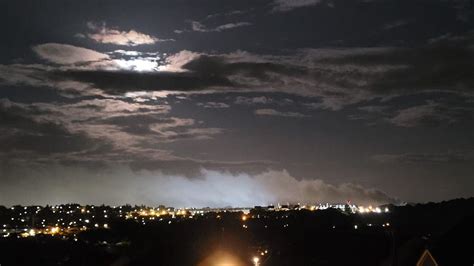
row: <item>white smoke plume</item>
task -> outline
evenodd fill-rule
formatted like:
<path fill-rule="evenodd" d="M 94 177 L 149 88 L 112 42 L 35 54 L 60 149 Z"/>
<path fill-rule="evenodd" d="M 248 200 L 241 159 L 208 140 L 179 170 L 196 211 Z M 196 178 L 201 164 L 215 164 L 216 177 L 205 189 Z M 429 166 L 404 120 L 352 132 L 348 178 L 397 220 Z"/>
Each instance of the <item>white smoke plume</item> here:
<path fill-rule="evenodd" d="M 369 204 L 376 205 L 394 202 L 393 198 L 378 190 L 365 188 L 361 186 L 347 183 L 338 185 L 329 184 L 320 179 L 312 180 L 297 180 L 286 171 L 275 171 L 271 170 L 256 175 L 240 174 L 202 169 L 199 177 L 192 178 L 176 175 L 166 175 L 159 172 L 141 171 L 137 173 L 127 168 L 123 168 L 98 174 L 89 170 L 67 167 L 58 167 L 57 171 L 37 171 L 33 173 L 25 174 L 21 180 L 5 180 L 0 189 L 0 205 L 29 204 L 36 204 L 40 205 L 68 203 L 117 205 L 126 204 L 143 204 L 153 206 L 161 204 L 178 207 L 252 207 L 256 205 L 262 205 L 282 203 L 294 203 L 309 204 L 330 202 L 335 203 L 343 203 L 349 200 L 357 204 Z M 15 186 L 15 190 L 10 189 Z"/>

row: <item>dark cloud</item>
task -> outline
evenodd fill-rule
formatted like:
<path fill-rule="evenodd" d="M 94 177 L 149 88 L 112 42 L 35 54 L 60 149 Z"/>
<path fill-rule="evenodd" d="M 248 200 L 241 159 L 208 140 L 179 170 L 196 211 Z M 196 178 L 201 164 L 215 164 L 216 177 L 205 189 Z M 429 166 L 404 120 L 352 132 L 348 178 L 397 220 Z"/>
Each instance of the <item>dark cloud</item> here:
<path fill-rule="evenodd" d="M 384 25 L 383 25 L 382 29 L 385 30 L 390 30 L 405 26 L 406 25 L 410 23 L 412 21 L 404 19 L 399 19 L 401 20 L 397 20 L 386 24 Z"/>
<path fill-rule="evenodd" d="M 460 120 L 471 120 L 473 111 L 472 108 L 453 107 L 438 103 L 432 102 L 428 102 L 428 103 L 399 110 L 393 117 L 389 118 L 389 122 L 390 122 L 398 126 L 405 127 L 430 126 L 448 125 L 456 122 Z"/>
<path fill-rule="evenodd" d="M 382 154 L 373 156 L 372 158 L 377 161 L 384 163 L 409 163 L 413 164 L 424 163 L 431 163 L 438 164 L 447 163 L 445 164 L 454 163 L 458 163 L 469 162 L 474 160 L 474 151 L 470 150 L 465 151 L 455 151 L 435 153 L 416 153 L 394 154 Z"/>
<path fill-rule="evenodd" d="M 123 94 L 129 91 L 193 91 L 206 90 L 211 88 L 220 86 L 225 87 L 229 86 L 232 87 L 234 83 L 223 76 L 214 76 L 203 73 L 174 73 L 170 72 L 148 73 L 141 73 L 125 71 L 63 71 L 52 73 L 50 77 L 57 80 L 73 80 L 92 84 L 106 92 L 112 94 Z"/>
<path fill-rule="evenodd" d="M 109 59 L 109 56 L 105 54 L 97 52 L 93 50 L 75 46 L 71 45 L 54 43 L 46 43 L 33 47 L 33 51 L 41 58 L 50 62 L 63 65 L 69 65 L 79 63 L 100 61 Z"/>
<path fill-rule="evenodd" d="M 362 67 L 370 68 L 374 69 L 388 64 L 394 66 L 404 66 L 397 69 L 393 69 L 376 76 L 372 79 L 367 80 L 367 88 L 378 93 L 400 93 L 419 92 L 423 90 L 435 90 L 459 92 L 459 93 L 470 92 L 474 85 L 474 79 L 472 74 L 474 53 L 472 46 L 474 42 L 472 34 L 465 36 L 451 37 L 429 43 L 423 46 L 411 48 L 393 48 L 380 51 L 348 55 L 334 58 L 322 59 L 323 62 L 341 65 L 350 63 Z"/>
<path fill-rule="evenodd" d="M 233 10 L 223 13 L 217 13 L 211 14 L 206 16 L 205 20 L 213 19 L 221 17 L 235 16 L 244 14 L 250 11 L 251 10 Z"/>
<path fill-rule="evenodd" d="M 234 102 L 235 104 L 244 105 L 275 105 L 284 106 L 293 105 L 294 101 L 291 99 L 287 98 L 281 99 L 277 99 L 267 96 L 263 95 L 263 96 L 248 97 L 242 96 L 238 96 L 236 97 Z"/>
<path fill-rule="evenodd" d="M 50 70 L 46 73 L 49 78 L 56 82 L 74 81 L 90 84 L 110 94 L 121 94 L 131 91 L 184 91 L 188 92 L 201 91 L 213 92 L 224 91 L 274 91 L 321 98 L 320 108 L 338 110 L 347 105 L 384 97 L 390 97 L 432 91 L 442 91 L 456 93 L 469 97 L 474 81 L 472 73 L 474 52 L 472 48 L 472 36 L 468 36 L 444 38 L 416 48 L 379 48 L 328 50 L 303 50 L 295 54 L 277 56 L 252 54 L 241 52 L 217 55 L 188 52 L 184 51 L 169 57 L 166 64 L 158 67 L 162 71 L 148 72 L 126 71 L 118 69 L 107 70 L 74 68 Z"/>
<path fill-rule="evenodd" d="M 222 133 L 223 129 L 205 127 L 196 123 L 193 119 L 180 118 L 167 116 L 169 109 L 167 105 L 158 103 L 150 104 L 133 102 L 115 99 L 94 99 L 80 101 L 72 103 L 37 103 L 29 104 L 17 103 L 6 100 L 0 101 L 0 118 L 2 122 L 0 142 L 2 143 L 0 150 L 1 157 L 22 163 L 49 163 L 76 164 L 88 167 L 93 161 L 93 165 L 121 162 L 125 164 L 146 159 L 157 162 L 161 160 L 183 160 L 158 146 L 158 144 L 187 140 L 198 140 L 211 139 L 214 135 Z"/>
<path fill-rule="evenodd" d="M 199 54 L 184 61 L 181 66 L 182 72 L 140 73 L 117 71 L 73 71 L 57 72 L 56 76 L 78 81 L 91 83 L 111 93 L 118 93 L 133 90 L 177 90 L 184 91 L 221 90 L 278 91 L 322 98 L 322 107 L 338 110 L 345 105 L 382 97 L 419 93 L 425 91 L 448 91 L 468 95 L 474 85 L 474 81 L 471 69 L 474 69 L 473 63 L 472 37 L 460 37 L 429 44 L 423 47 L 410 48 L 360 49 L 336 50 L 308 50 L 292 56 L 260 56 L 243 53 L 223 55 L 213 55 Z"/>
<path fill-rule="evenodd" d="M 205 103 L 200 103 L 196 104 L 205 108 L 215 108 L 219 109 L 226 108 L 230 108 L 230 105 L 227 104 L 222 102 L 207 102 Z"/>
<path fill-rule="evenodd" d="M 290 112 L 280 111 L 273 109 L 258 109 L 254 111 L 255 115 L 260 116 L 269 116 L 290 117 L 299 118 L 308 117 L 308 115 L 296 112 Z"/>
<path fill-rule="evenodd" d="M 225 31 L 241 27 L 250 26 L 253 24 L 249 22 L 236 22 L 219 25 L 212 27 L 208 27 L 200 22 L 196 21 L 190 21 L 191 27 L 190 31 L 197 32 L 218 32 Z M 177 33 L 181 33 L 189 30 L 177 30 L 179 31 L 174 31 Z"/>
<path fill-rule="evenodd" d="M 42 122 L 36 120 L 30 115 L 34 113 L 48 113 L 34 108 L 26 109 L 7 100 L 0 100 L 0 121 L 2 125 L 0 129 L 1 134 L 0 139 L 0 152 L 4 155 L 15 152 L 23 152 L 32 153 L 41 156 L 53 154 L 58 154 L 86 150 L 94 147 L 95 143 L 82 134 L 73 134 L 61 125 L 51 122 Z M 11 156 L 0 156 L 5 160 L 9 159 Z"/>
<path fill-rule="evenodd" d="M 81 33 L 76 34 L 76 37 L 83 38 L 88 38 L 96 42 L 106 44 L 111 44 L 124 46 L 128 46 L 149 45 L 164 41 L 170 41 L 171 39 L 166 40 L 157 38 L 157 37 L 142 33 L 132 29 L 128 31 L 122 31 L 118 29 L 112 28 L 107 27 L 105 23 L 101 25 L 93 22 L 88 22 L 87 25 L 88 28 L 91 32 L 85 34 Z"/>
<path fill-rule="evenodd" d="M 274 0 L 273 6 L 273 11 L 282 12 L 290 11 L 294 9 L 299 8 L 317 5 L 324 1 L 322 0 Z"/>
<path fill-rule="evenodd" d="M 369 105 L 359 107 L 356 109 L 363 112 L 355 112 L 349 115 L 349 119 L 356 120 L 367 120 L 370 125 L 388 123 L 397 126 L 407 128 L 424 127 L 431 128 L 443 126 L 448 126 L 458 122 L 468 122 L 473 120 L 474 110 L 469 103 L 462 100 L 452 101 L 448 101 L 439 96 L 436 100 L 431 100 L 418 104 L 411 103 L 408 107 L 400 107 L 395 104 L 379 105 Z"/>

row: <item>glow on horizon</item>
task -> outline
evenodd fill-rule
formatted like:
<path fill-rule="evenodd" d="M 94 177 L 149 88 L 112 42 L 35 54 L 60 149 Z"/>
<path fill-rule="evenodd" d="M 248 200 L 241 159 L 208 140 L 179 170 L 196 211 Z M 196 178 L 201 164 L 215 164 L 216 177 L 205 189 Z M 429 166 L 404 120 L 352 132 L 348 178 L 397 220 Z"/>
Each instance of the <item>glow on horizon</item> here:
<path fill-rule="evenodd" d="M 285 171 L 268 170 L 259 174 L 251 174 L 243 173 L 235 174 L 224 171 L 216 171 L 203 169 L 193 177 L 189 177 L 178 175 L 169 175 L 153 171 L 141 171 L 137 172 L 125 167 L 119 167 L 100 176 L 89 177 L 80 171 L 71 171 L 66 181 L 63 175 L 52 176 L 49 172 L 36 171 L 31 177 L 26 175 L 26 179 L 32 178 L 39 179 L 44 175 L 48 175 L 50 179 L 39 184 L 34 182 L 25 182 L 21 194 L 30 196 L 19 201 L 7 190 L 0 191 L 11 201 L 5 203 L 29 205 L 32 201 L 37 205 L 51 205 L 72 202 L 84 205 L 88 204 L 99 205 L 104 204 L 108 205 L 141 204 L 150 206 L 165 205 L 179 208 L 186 207 L 252 207 L 258 205 L 262 206 L 280 203 L 293 203 L 310 204 L 330 202 L 344 202 L 349 198 L 356 204 L 367 206 L 371 204 L 375 206 L 394 201 L 383 192 L 352 184 L 345 184 L 333 185 L 319 179 L 310 180 L 306 179 L 298 180 Z M 48 194 L 40 193 L 41 189 L 55 192 Z"/>

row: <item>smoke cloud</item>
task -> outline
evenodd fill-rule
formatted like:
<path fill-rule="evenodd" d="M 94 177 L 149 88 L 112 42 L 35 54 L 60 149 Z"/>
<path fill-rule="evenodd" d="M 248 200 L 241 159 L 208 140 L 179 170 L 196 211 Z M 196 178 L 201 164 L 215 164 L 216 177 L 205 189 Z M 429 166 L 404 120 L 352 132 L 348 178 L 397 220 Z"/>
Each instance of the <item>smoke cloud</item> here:
<path fill-rule="evenodd" d="M 377 205 L 396 201 L 380 190 L 368 189 L 358 185 L 348 183 L 337 185 L 329 184 L 320 179 L 310 180 L 297 180 L 286 171 L 269 170 L 260 174 L 252 175 L 244 173 L 234 174 L 227 172 L 202 169 L 199 177 L 191 178 L 178 175 L 167 175 L 160 172 L 142 171 L 136 172 L 124 167 L 111 171 L 95 172 L 82 168 L 60 166 L 54 171 L 48 170 L 23 173 L 24 179 L 5 179 L 0 187 L 0 204 L 4 205 L 25 204 L 40 204 L 38 205 L 68 203 L 117 205 L 126 204 L 142 204 L 154 206 L 161 204 L 178 207 L 251 207 L 258 205 L 296 203 L 304 204 L 345 202 L 349 200 L 357 204 L 368 204 Z"/>

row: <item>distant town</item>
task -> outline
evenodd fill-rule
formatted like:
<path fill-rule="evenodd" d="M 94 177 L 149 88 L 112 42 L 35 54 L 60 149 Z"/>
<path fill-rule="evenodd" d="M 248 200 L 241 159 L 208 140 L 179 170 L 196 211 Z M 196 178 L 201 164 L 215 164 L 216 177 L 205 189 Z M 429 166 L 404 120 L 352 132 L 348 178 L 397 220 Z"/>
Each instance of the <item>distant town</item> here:
<path fill-rule="evenodd" d="M 167 207 L 162 205 L 157 207 L 137 206 L 126 205 L 120 206 L 102 206 L 70 204 L 47 206 L 24 206 L 0 207 L 0 220 L 2 225 L 1 236 L 5 238 L 12 237 L 34 237 L 44 235 L 49 235 L 78 241 L 78 233 L 89 230 L 100 229 L 110 229 L 110 223 L 119 219 L 132 220 L 144 226 L 148 223 L 161 222 L 170 223 L 186 219 L 207 219 L 211 218 L 220 219 L 222 213 L 232 213 L 239 214 L 243 223 L 242 227 L 246 228 L 245 222 L 252 219 L 268 218 L 277 214 L 284 218 L 285 212 L 296 211 L 318 211 L 332 209 L 349 214 L 382 214 L 390 212 L 388 206 L 358 206 L 354 204 L 334 204 L 326 203 L 315 205 L 304 205 L 296 204 L 276 205 L 235 208 L 181 208 Z M 383 227 L 391 225 L 387 222 L 379 225 Z M 356 230 L 358 225 L 354 225 Z"/>
<path fill-rule="evenodd" d="M 278 204 L 267 206 L 215 208 L 175 208 L 161 205 L 156 207 L 123 205 L 119 206 L 66 204 L 50 206 L 0 206 L 0 249 L 2 253 L 0 263 L 7 265 L 185 265 L 212 266 L 231 265 L 235 266 L 294 265 L 365 265 L 390 266 L 415 265 L 419 262 L 428 261 L 429 265 L 472 265 L 474 259 L 469 241 L 473 233 L 472 224 L 474 220 L 474 197 L 437 203 L 370 206 L 360 206 L 349 202 L 336 204 L 326 203 L 309 205 L 297 204 Z"/>

